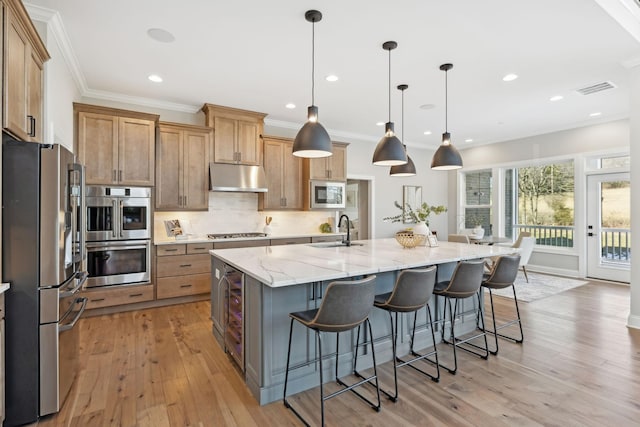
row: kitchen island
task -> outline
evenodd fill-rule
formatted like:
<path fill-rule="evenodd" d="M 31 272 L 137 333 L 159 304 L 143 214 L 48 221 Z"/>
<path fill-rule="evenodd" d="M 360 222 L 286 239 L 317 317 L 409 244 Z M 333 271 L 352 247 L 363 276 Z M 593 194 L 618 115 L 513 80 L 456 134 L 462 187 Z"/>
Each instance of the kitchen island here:
<path fill-rule="evenodd" d="M 333 280 L 357 279 L 367 275 L 376 274 L 376 293 L 388 292 L 393 288 L 398 272 L 404 269 L 438 265 L 438 281 L 449 279 L 457 262 L 462 260 L 479 259 L 515 252 L 513 248 L 441 242 L 438 247 L 419 247 L 404 250 L 393 238 L 359 241 L 348 247 L 334 243 L 326 243 L 234 249 L 212 250 L 212 289 L 211 298 L 213 333 L 218 341 L 233 357 L 244 372 L 246 383 L 260 404 L 265 404 L 282 398 L 286 361 L 289 325 L 288 313 L 320 307 L 325 287 Z M 318 385 L 315 338 L 313 332 L 295 324 L 291 357 L 293 366 L 302 366 L 290 374 L 289 387 L 292 394 Z M 392 351 L 388 314 L 373 308 L 370 318 L 372 324 L 378 364 L 392 359 Z M 352 346 L 356 339 L 354 331 L 340 334 L 340 375 L 350 372 L 352 360 Z M 431 335 L 426 326 L 425 311 L 419 311 L 415 348 L 420 349 L 431 345 Z M 469 297 L 463 304 L 462 332 L 475 329 L 475 309 L 478 302 Z M 404 316 L 398 335 L 398 355 L 406 353 L 409 347 L 409 316 Z M 324 354 L 335 352 L 335 339 L 327 339 Z M 326 378 L 332 378 L 334 367 L 332 362 L 324 364 Z M 372 359 L 365 353 L 359 366 L 366 367 Z M 441 318 L 435 297 L 430 303 L 436 310 L 436 319 Z M 230 344 L 235 339 L 238 345 Z"/>

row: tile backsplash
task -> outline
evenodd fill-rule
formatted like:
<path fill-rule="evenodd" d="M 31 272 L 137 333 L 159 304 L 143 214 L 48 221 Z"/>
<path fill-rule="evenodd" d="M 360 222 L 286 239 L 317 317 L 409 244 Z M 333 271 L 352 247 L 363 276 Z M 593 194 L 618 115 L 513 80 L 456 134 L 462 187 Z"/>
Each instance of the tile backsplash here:
<path fill-rule="evenodd" d="M 320 233 L 319 226 L 325 222 L 332 222 L 335 217 L 335 211 L 258 211 L 258 193 L 209 192 L 209 206 L 208 211 L 173 212 L 155 211 L 154 229 L 155 237 L 158 241 L 167 238 L 164 224 L 165 220 L 179 219 L 185 233 L 202 236 L 211 233 L 254 232 L 262 232 L 265 225 L 265 218 L 270 215 L 272 219 L 270 226 L 272 235 L 276 236 L 281 235 L 309 234 Z"/>

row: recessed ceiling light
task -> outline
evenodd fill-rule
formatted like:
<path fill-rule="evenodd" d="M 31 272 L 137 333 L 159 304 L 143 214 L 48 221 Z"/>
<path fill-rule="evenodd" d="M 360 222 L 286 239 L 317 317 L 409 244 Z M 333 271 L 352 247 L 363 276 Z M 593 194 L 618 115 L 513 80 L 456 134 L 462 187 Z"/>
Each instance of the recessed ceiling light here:
<path fill-rule="evenodd" d="M 552 96 L 549 100 L 553 102 L 558 101 L 563 99 L 563 96 L 559 95 L 554 95 L 556 96 Z"/>
<path fill-rule="evenodd" d="M 433 104 L 424 104 L 419 106 L 420 109 L 427 110 L 435 108 L 435 105 Z"/>
<path fill-rule="evenodd" d="M 338 76 L 334 75 L 328 75 L 327 77 L 326 75 L 326 80 L 330 82 L 334 82 L 338 80 L 339 79 Z"/>
<path fill-rule="evenodd" d="M 296 105 L 292 103 L 288 103 L 284 106 L 288 109 L 295 109 L 296 107 Z"/>
<path fill-rule="evenodd" d="M 596 117 L 601 115 L 601 112 L 595 112 L 593 113 L 592 113 L 588 116 L 592 117 Z"/>
<path fill-rule="evenodd" d="M 474 141 L 472 140 L 474 139 L 469 138 L 464 140 L 466 141 L 465 142 L 469 143 Z"/>
<path fill-rule="evenodd" d="M 165 43 L 170 43 L 175 41 L 175 37 L 169 32 L 163 29 L 157 28 L 152 28 L 146 31 L 149 37 L 157 41 Z"/>
<path fill-rule="evenodd" d="M 518 75 L 511 73 L 509 74 L 508 74 L 503 77 L 503 81 L 508 82 L 515 80 L 518 78 Z"/>
<path fill-rule="evenodd" d="M 377 121 L 376 126 L 384 126 L 385 124 L 385 122 L 378 122 Z"/>
<path fill-rule="evenodd" d="M 425 130 L 424 135 L 430 135 L 433 133 L 430 131 L 426 131 Z"/>
<path fill-rule="evenodd" d="M 148 78 L 149 80 L 155 83 L 160 83 L 164 80 L 160 76 L 155 74 L 152 74 L 148 76 Z"/>

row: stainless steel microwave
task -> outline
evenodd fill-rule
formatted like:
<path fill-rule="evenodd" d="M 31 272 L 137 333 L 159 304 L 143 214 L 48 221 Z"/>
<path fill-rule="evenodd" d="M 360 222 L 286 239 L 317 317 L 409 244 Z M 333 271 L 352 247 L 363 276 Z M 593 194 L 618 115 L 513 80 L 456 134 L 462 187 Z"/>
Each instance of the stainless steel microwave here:
<path fill-rule="evenodd" d="M 311 180 L 310 183 L 310 209 L 341 209 L 345 208 L 346 190 L 346 186 L 344 182 L 321 181 Z"/>

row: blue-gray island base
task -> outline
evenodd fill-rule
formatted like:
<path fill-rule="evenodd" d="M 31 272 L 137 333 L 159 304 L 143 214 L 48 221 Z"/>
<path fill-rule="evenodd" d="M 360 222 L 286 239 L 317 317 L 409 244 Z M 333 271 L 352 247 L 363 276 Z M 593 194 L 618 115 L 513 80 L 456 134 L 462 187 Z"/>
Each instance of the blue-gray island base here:
<path fill-rule="evenodd" d="M 405 249 L 393 239 L 360 240 L 361 246 L 337 246 L 325 243 L 216 250 L 210 251 L 212 258 L 212 281 L 211 304 L 214 336 L 224 348 L 225 338 L 238 340 L 239 349 L 227 344 L 228 351 L 244 371 L 246 384 L 261 405 L 282 399 L 286 362 L 290 312 L 301 311 L 320 307 L 324 290 L 331 281 L 343 279 L 357 279 L 370 274 L 376 274 L 376 293 L 390 292 L 400 270 L 434 265 L 438 266 L 438 281 L 449 279 L 458 261 L 483 258 L 512 253 L 514 248 L 442 242 L 437 247 L 420 247 Z M 316 342 L 313 333 L 300 325 L 294 325 L 294 338 L 292 343 L 291 364 L 302 366 L 290 373 L 288 395 L 319 386 Z M 370 316 L 375 342 L 377 364 L 392 360 L 391 334 L 387 312 L 373 308 Z M 352 368 L 352 352 L 356 337 L 355 331 L 340 334 L 340 376 L 349 373 Z M 462 321 L 456 323 L 463 333 L 475 329 L 476 321 L 474 310 L 478 302 L 472 297 L 464 301 Z M 432 346 L 431 334 L 426 327 L 426 310 L 419 310 L 415 349 L 423 349 Z M 409 352 L 409 321 L 413 321 L 413 316 L 402 316 L 398 331 L 398 356 Z M 330 357 L 324 365 L 324 379 L 332 380 L 335 372 L 334 359 Z M 336 340 L 328 336 L 323 347 L 325 356 L 335 352 Z M 358 366 L 364 369 L 372 364 L 370 355 L 359 352 Z M 435 295 L 430 302 L 438 321 L 442 316 Z M 234 294 L 233 288 L 236 284 L 243 287 L 241 294 Z M 231 304 L 225 304 L 225 295 L 230 295 Z M 225 273 L 233 279 L 225 281 Z M 224 328 L 231 324 L 231 332 Z"/>

